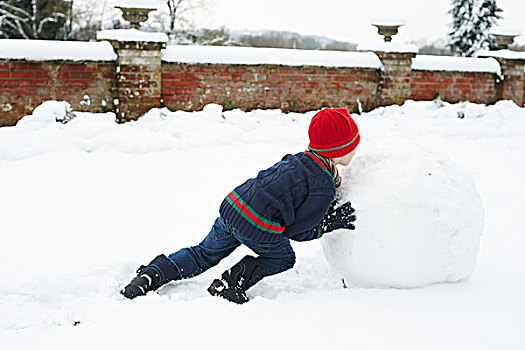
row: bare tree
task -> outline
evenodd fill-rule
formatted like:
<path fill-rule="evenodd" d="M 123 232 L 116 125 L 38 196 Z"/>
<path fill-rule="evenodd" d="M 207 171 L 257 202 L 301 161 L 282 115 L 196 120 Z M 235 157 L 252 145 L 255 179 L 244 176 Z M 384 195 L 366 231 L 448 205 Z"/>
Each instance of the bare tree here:
<path fill-rule="evenodd" d="M 176 29 L 178 25 L 182 26 L 187 25 L 192 22 L 188 19 L 188 14 L 198 9 L 206 7 L 206 0 L 165 0 L 166 4 L 168 8 L 169 21 L 168 32 L 167 34 L 172 38 L 176 36 Z"/>
<path fill-rule="evenodd" d="M 109 5 L 107 0 L 102 1 L 97 0 L 76 1 L 72 11 L 71 19 L 72 27 L 70 34 L 69 39 L 85 41 L 95 40 L 97 32 L 103 29 L 108 29 L 115 26 L 114 22 L 119 22 L 120 15 L 119 11 Z"/>
<path fill-rule="evenodd" d="M 66 37 L 67 27 L 67 17 L 71 10 L 72 0 L 41 1 L 37 0 L 8 0 L 6 1 L 0 1 L 0 37 L 9 38 L 38 39 L 62 39 Z"/>

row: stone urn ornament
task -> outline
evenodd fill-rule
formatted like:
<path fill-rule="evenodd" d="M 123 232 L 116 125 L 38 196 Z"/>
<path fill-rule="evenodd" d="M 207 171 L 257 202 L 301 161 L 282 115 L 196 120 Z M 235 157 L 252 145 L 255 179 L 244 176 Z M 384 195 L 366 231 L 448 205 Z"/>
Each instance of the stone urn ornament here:
<path fill-rule="evenodd" d="M 399 27 L 405 25 L 405 21 L 401 19 L 377 19 L 372 21 L 372 25 L 378 28 L 378 33 L 384 37 L 384 42 L 392 42 L 392 36 L 397 35 Z"/>
<path fill-rule="evenodd" d="M 522 34 L 519 30 L 500 27 L 497 27 L 490 30 L 490 34 L 494 37 L 495 42 L 500 50 L 506 49 L 514 43 L 514 38 Z"/>
<path fill-rule="evenodd" d="M 149 13 L 158 9 L 158 4 L 156 1 L 138 0 L 118 0 L 114 2 L 114 6 L 122 11 L 122 15 L 123 19 L 129 22 L 132 28 L 136 29 L 140 29 L 142 22 L 147 22 L 149 15 Z"/>

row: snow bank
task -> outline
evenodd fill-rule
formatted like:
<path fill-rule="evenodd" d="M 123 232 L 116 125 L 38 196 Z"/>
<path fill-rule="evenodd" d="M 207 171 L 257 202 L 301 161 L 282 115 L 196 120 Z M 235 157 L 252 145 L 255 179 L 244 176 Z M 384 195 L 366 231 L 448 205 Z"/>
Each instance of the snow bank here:
<path fill-rule="evenodd" d="M 206 105 L 202 111 L 189 112 L 179 111 L 172 112 L 167 109 L 153 109 L 137 121 L 121 124 L 115 123 L 115 116 L 112 112 L 96 114 L 72 111 L 69 103 L 64 101 L 47 101 L 36 108 L 31 115 L 26 116 L 19 121 L 15 127 L 0 128 L 0 160 L 21 160 L 51 153 L 81 154 L 92 153 L 148 154 L 173 150 L 185 152 L 189 149 L 207 149 L 210 145 L 233 146 L 243 145 L 280 146 L 285 150 L 288 142 L 304 143 L 305 133 L 289 132 L 299 126 L 303 129 L 308 127 L 309 118 L 301 118 L 302 114 L 284 114 L 279 110 L 257 110 L 245 112 L 239 110 L 223 111 L 222 106 L 215 104 Z M 306 115 L 312 115 L 316 112 L 310 112 Z"/>
<path fill-rule="evenodd" d="M 365 53 L 337 51 L 317 50 L 301 50 L 270 48 L 236 47 L 202 46 L 172 45 L 162 51 L 162 60 L 168 62 L 193 63 L 228 64 L 241 64 L 252 65 L 265 64 L 295 66 L 315 66 L 338 67 L 373 68 L 380 69 L 382 66 L 381 62 L 375 54 L 370 52 Z"/>
<path fill-rule="evenodd" d="M 442 56 L 422 55 L 418 55 L 412 59 L 412 70 L 435 71 L 446 71 L 469 72 L 480 72 L 495 73 L 501 76 L 501 68 L 498 62 L 493 58 L 479 58 Z"/>
<path fill-rule="evenodd" d="M 322 241 L 325 257 L 334 270 L 343 277 L 347 285 L 363 287 L 387 287 L 406 288 L 419 287 L 441 282 L 455 282 L 469 277 L 474 271 L 484 220 L 484 212 L 480 197 L 470 176 L 444 156 L 402 143 L 385 142 L 381 145 L 360 149 L 352 165 L 342 172 L 343 184 L 339 195 L 344 201 L 351 200 L 357 212 L 358 219 L 356 231 L 341 230 L 325 237 Z"/>
<path fill-rule="evenodd" d="M 114 61 L 118 58 L 109 42 L 85 42 L 63 41 L 35 40 L 11 39 L 0 39 L 0 58 L 5 59 L 23 59 L 31 61 L 50 61 L 55 60 L 78 61 Z"/>
<path fill-rule="evenodd" d="M 0 128 L 0 159 L 9 160 L 25 159 L 48 153 L 63 152 L 71 153 L 100 152 L 137 153 L 142 154 L 172 150 L 205 149 L 214 144 L 223 146 L 256 145 L 267 147 L 281 147 L 281 152 L 289 149 L 291 145 L 299 152 L 307 143 L 307 131 L 309 120 L 315 111 L 304 114 L 284 113 L 279 110 L 255 110 L 248 112 L 238 110 L 224 111 L 220 105 L 210 104 L 201 111 L 190 112 L 153 109 L 137 121 L 120 125 L 115 123 L 114 113 L 95 114 L 76 111 L 72 112 L 69 103 L 62 101 L 47 101 L 35 109 L 32 115 L 23 117 L 15 127 Z M 386 138 L 383 130 L 388 129 L 388 138 L 421 138 L 424 145 L 438 137 L 476 140 L 484 138 L 521 137 L 525 134 L 525 109 L 519 107 L 511 101 L 501 101 L 491 106 L 468 103 L 450 104 L 438 101 L 406 101 L 404 105 L 377 108 L 356 119 L 361 130 L 368 133 L 362 142 Z M 433 132 L 421 134 L 421 125 Z M 59 122 L 71 119 L 67 124 Z"/>

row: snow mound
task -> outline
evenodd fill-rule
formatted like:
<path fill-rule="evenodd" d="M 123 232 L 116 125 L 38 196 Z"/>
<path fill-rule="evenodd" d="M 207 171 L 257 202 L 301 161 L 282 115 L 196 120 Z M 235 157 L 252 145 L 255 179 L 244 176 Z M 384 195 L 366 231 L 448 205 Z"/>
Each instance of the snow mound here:
<path fill-rule="evenodd" d="M 352 164 L 341 172 L 344 181 L 337 196 L 344 201 L 350 200 L 356 209 L 357 219 L 355 231 L 341 230 L 323 237 L 322 244 L 325 257 L 332 268 L 343 277 L 347 285 L 358 287 L 377 287 L 414 288 L 442 282 L 455 282 L 468 278 L 474 270 L 484 223 L 484 209 L 472 178 L 449 159 L 439 154 L 397 142 L 371 146 L 360 150 Z"/>
<path fill-rule="evenodd" d="M 60 122 L 65 123 L 74 118 L 74 114 L 71 107 L 70 103 L 63 101 L 46 101 L 34 109 L 33 114 L 25 117 L 18 121 L 17 126 L 18 126 L 27 130 L 36 130 L 53 124 L 56 122 Z"/>

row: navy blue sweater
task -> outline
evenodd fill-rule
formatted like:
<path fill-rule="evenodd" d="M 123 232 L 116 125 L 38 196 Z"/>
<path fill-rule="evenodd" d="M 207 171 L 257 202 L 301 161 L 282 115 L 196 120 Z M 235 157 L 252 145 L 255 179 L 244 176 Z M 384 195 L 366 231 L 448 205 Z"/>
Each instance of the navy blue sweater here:
<path fill-rule="evenodd" d="M 312 240 L 321 236 L 321 230 L 319 225 L 335 196 L 335 186 L 333 178 L 321 162 L 316 161 L 315 157 L 305 152 L 292 155 L 287 155 L 278 163 L 266 170 L 261 171 L 256 177 L 248 180 L 233 191 L 225 198 L 220 207 L 220 215 L 247 239 L 262 243 L 273 243 L 279 241 L 282 236 L 299 241 Z"/>

